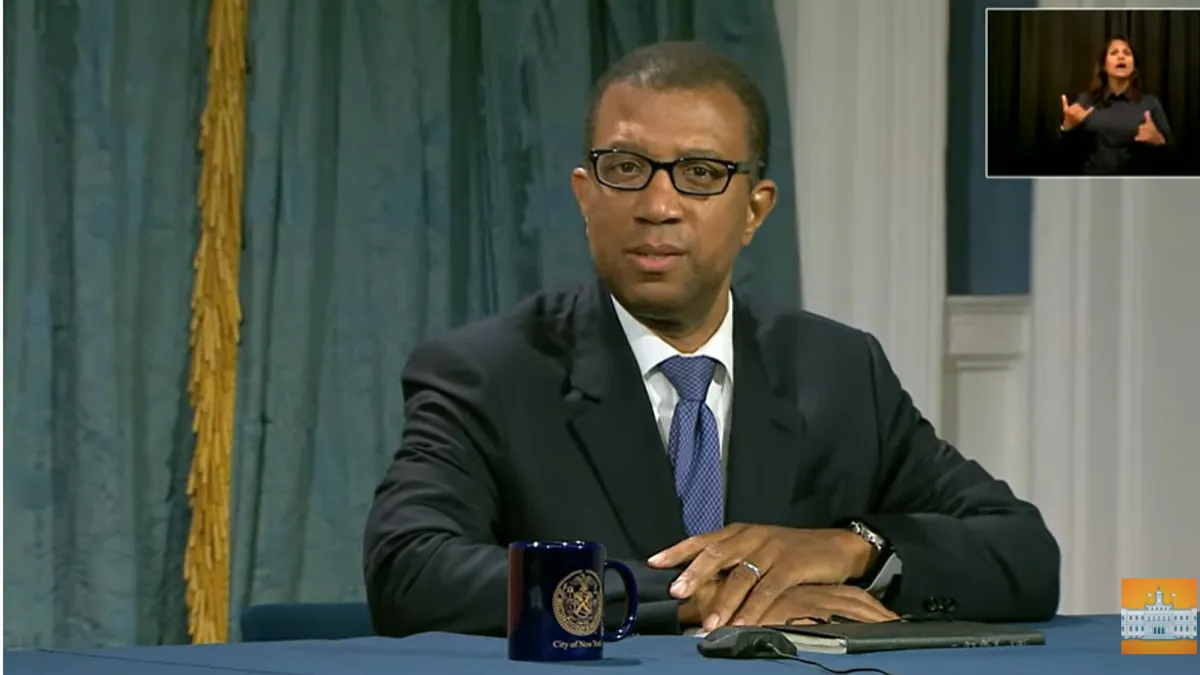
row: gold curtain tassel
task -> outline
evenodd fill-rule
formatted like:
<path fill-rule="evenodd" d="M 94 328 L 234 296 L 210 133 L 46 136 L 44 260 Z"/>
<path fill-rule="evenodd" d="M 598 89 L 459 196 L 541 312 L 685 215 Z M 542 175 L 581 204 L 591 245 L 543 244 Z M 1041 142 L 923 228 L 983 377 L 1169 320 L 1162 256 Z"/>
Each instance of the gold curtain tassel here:
<path fill-rule="evenodd" d="M 241 315 L 238 284 L 242 234 L 242 197 L 244 174 L 246 102 L 245 97 L 248 0 L 211 0 L 208 39 L 210 55 L 207 98 L 201 120 L 199 146 L 203 155 L 198 198 L 201 215 L 201 236 L 193 259 L 194 277 L 189 343 L 192 351 L 188 389 L 194 415 L 195 451 L 187 486 L 192 519 L 184 562 L 189 634 L 195 644 L 227 641 L 229 624 L 230 520 L 232 446 L 238 347 Z"/>

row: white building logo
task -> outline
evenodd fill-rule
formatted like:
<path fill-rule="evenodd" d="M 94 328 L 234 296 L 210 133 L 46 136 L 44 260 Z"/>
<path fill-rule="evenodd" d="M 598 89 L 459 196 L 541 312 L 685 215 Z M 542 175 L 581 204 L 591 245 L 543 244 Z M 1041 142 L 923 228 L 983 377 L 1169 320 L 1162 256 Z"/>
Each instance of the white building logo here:
<path fill-rule="evenodd" d="M 1143 609 L 1121 609 L 1121 636 L 1123 640 L 1168 641 L 1197 639 L 1197 608 L 1177 609 L 1174 603 L 1175 593 L 1171 593 L 1172 602 L 1164 602 L 1163 592 L 1160 587 L 1153 595 L 1147 593 L 1147 601 Z"/>

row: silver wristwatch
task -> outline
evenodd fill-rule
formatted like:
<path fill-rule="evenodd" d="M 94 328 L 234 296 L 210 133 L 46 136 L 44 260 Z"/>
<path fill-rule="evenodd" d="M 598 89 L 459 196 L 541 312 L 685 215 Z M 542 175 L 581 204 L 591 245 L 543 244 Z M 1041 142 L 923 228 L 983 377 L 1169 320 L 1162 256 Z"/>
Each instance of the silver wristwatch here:
<path fill-rule="evenodd" d="M 870 528 L 865 523 L 855 520 L 849 523 L 848 528 L 861 537 L 869 544 L 876 549 L 877 552 L 882 553 L 887 546 L 886 540 L 881 536 Z"/>

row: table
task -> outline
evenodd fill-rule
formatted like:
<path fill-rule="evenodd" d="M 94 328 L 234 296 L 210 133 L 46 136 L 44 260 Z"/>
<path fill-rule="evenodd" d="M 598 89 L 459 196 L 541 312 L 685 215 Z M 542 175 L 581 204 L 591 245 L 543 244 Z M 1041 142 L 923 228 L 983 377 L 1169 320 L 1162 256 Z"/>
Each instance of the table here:
<path fill-rule="evenodd" d="M 275 642 L 82 650 L 36 650 L 7 652 L 3 668 L 6 675 L 381 675 L 469 674 L 510 675 L 568 673 L 583 667 L 615 668 L 620 673 L 665 675 L 712 675 L 736 673 L 824 673 L 818 668 L 796 662 L 783 662 L 710 659 L 697 654 L 695 637 L 640 636 L 606 646 L 604 661 L 579 664 L 533 664 L 507 661 L 505 640 L 433 633 L 401 639 L 365 638 L 331 641 Z M 873 666 L 897 675 L 1133 675 L 1195 675 L 1200 672 L 1200 656 L 1121 656 L 1118 616 L 1060 617 L 1051 623 L 1035 625 L 1046 635 L 1046 645 L 1034 647 L 935 650 L 847 656 L 803 655 L 833 668 Z"/>

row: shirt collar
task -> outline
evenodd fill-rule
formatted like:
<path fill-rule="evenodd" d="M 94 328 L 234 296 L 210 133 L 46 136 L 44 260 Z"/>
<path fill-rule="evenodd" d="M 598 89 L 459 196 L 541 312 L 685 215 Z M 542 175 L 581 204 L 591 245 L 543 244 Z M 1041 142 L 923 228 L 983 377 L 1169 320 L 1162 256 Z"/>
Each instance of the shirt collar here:
<path fill-rule="evenodd" d="M 733 295 L 729 293 L 726 312 L 722 322 L 712 337 L 694 353 L 685 355 L 667 343 L 642 324 L 613 297 L 611 299 L 621 326 L 633 352 L 643 378 L 648 377 L 653 370 L 666 359 L 676 356 L 709 356 L 721 366 L 718 371 L 723 371 L 729 382 L 733 380 Z"/>

